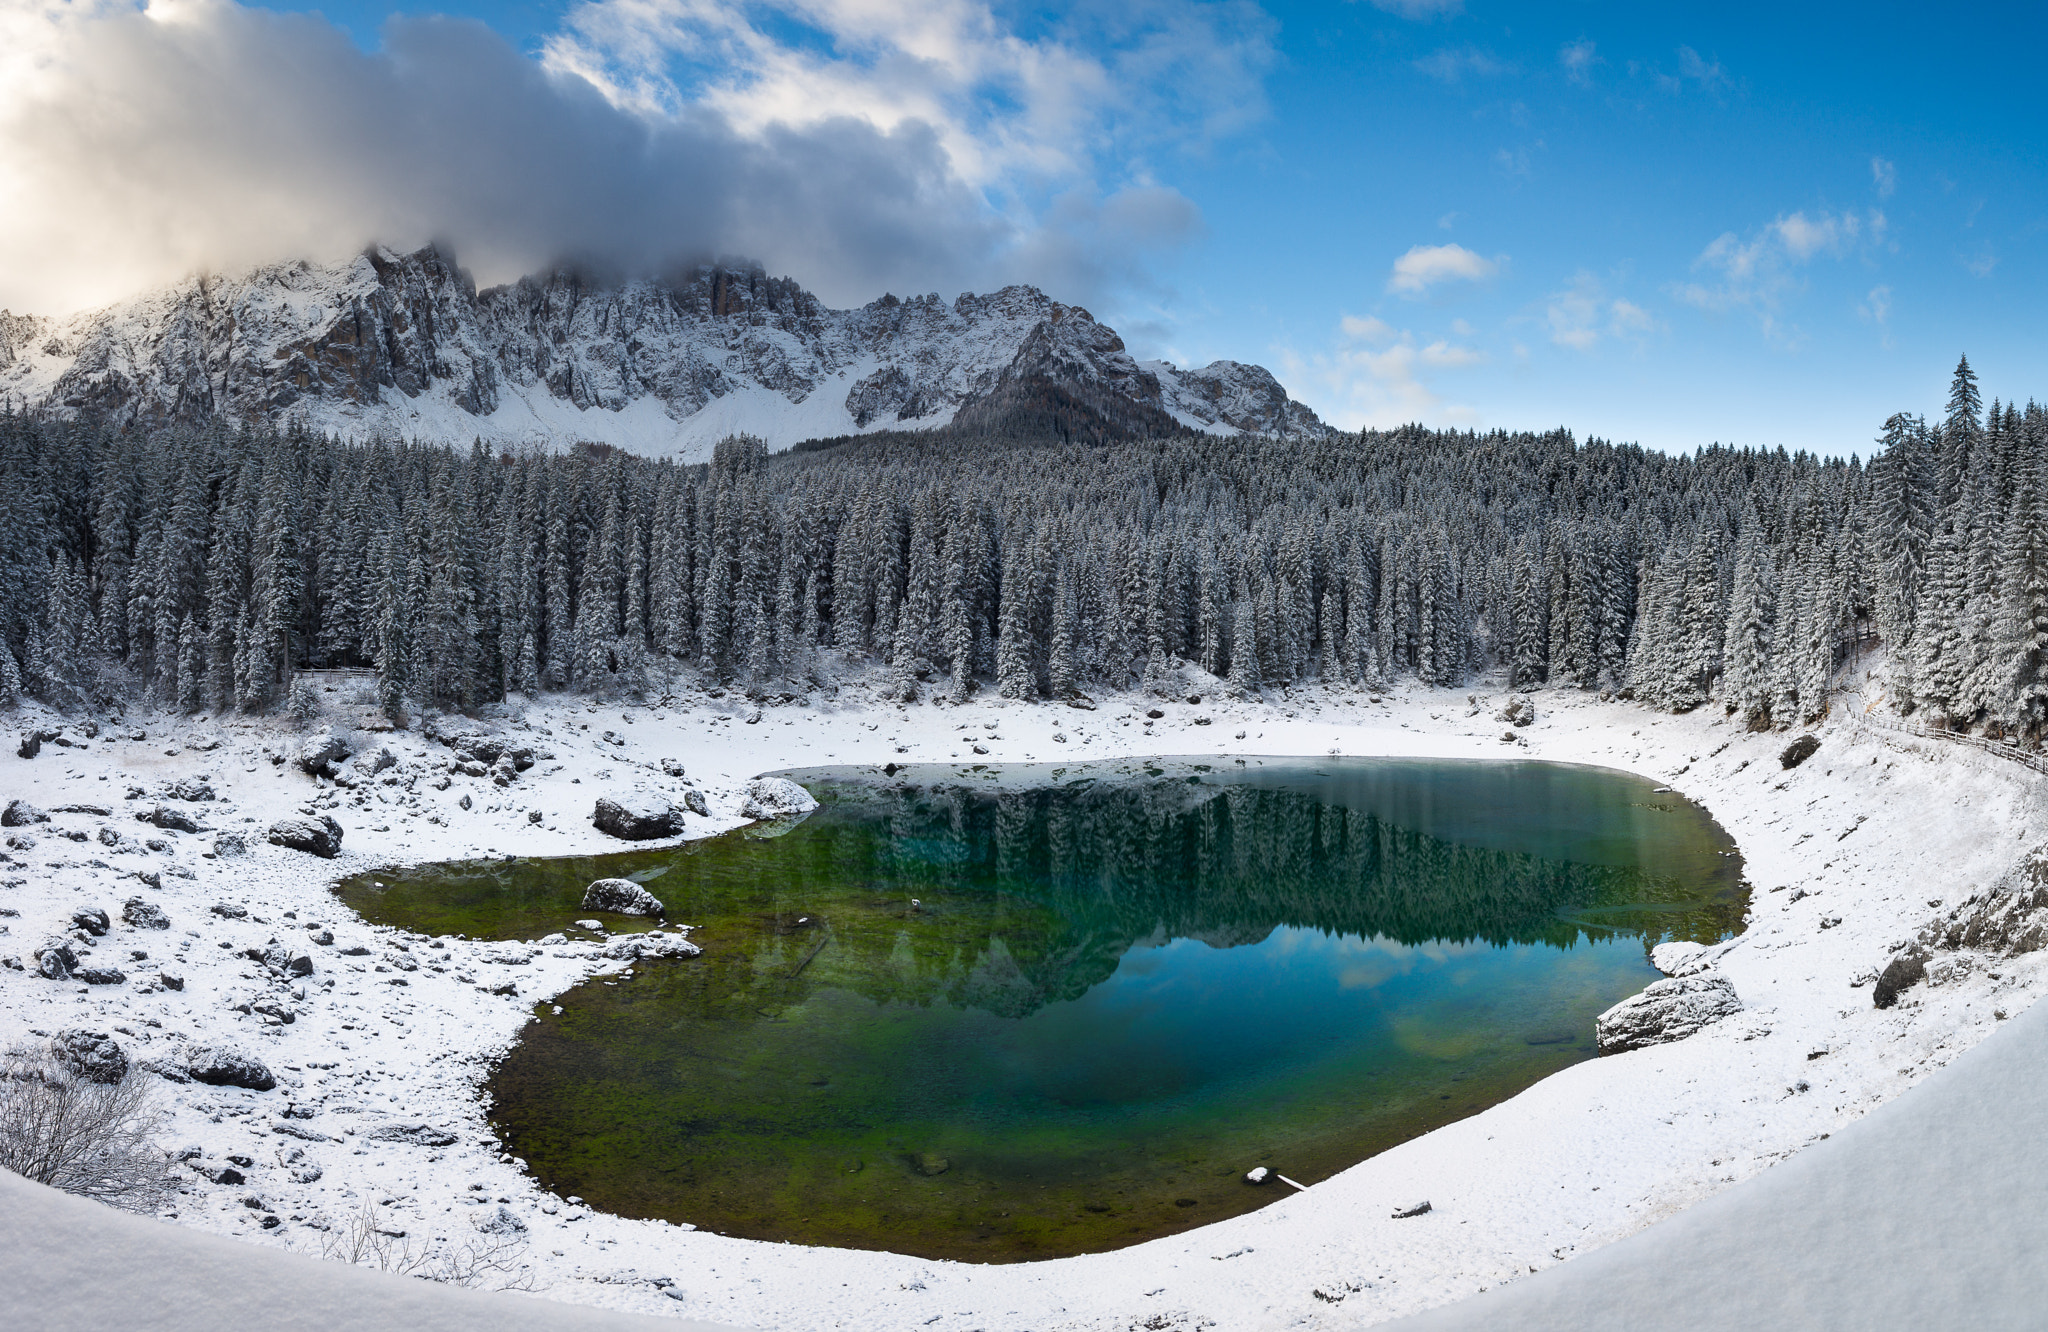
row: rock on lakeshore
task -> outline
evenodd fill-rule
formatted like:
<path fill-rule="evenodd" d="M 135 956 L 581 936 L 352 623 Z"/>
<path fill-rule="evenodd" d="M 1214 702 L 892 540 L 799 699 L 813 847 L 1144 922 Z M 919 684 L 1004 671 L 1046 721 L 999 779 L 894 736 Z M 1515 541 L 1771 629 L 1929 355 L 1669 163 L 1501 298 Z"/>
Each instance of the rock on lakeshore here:
<path fill-rule="evenodd" d="M 684 829 L 683 811 L 663 796 L 645 793 L 631 793 L 598 798 L 591 820 L 599 831 L 626 840 L 650 840 L 678 836 Z"/>
<path fill-rule="evenodd" d="M 327 858 L 338 856 L 343 836 L 343 829 L 332 817 L 294 816 L 279 820 L 270 827 L 266 838 L 273 844 Z"/>
<path fill-rule="evenodd" d="M 788 779 L 772 777 L 760 777 L 748 782 L 746 800 L 742 808 L 743 816 L 756 819 L 772 819 L 807 813 L 818 808 L 818 803 L 805 788 Z"/>
<path fill-rule="evenodd" d="M 1710 1024 L 1741 1010 L 1743 1006 L 1730 981 L 1718 975 L 1693 975 L 1657 981 L 1638 994 L 1610 1008 L 1596 1019 L 1598 1049 L 1603 1056 L 1687 1038 Z"/>
<path fill-rule="evenodd" d="M 665 905 L 639 884 L 624 878 L 605 878 L 592 882 L 587 888 L 580 904 L 583 909 L 639 916 L 661 916 Z"/>

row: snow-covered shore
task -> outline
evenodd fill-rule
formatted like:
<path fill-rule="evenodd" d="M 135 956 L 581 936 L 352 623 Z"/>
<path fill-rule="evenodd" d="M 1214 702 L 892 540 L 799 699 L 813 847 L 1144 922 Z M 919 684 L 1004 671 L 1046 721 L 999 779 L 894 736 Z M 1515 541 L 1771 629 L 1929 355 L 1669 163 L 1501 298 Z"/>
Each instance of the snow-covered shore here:
<path fill-rule="evenodd" d="M 347 791 L 265 758 L 297 740 L 274 722 L 131 716 L 77 745 L 0 758 L 0 800 L 108 808 L 18 829 L 0 885 L 0 954 L 22 959 L 81 907 L 104 908 L 117 924 L 81 964 L 122 969 L 126 983 L 83 986 L 0 969 L 0 1045 L 76 1027 L 111 1032 L 134 1059 L 162 1058 L 188 1042 L 233 1043 L 262 1059 L 280 1079 L 271 1092 L 166 1083 L 173 1142 L 211 1170 L 247 1157 L 243 1183 L 215 1184 L 191 1170 L 180 1223 L 318 1253 L 322 1217 L 334 1223 L 376 1203 L 393 1229 L 464 1239 L 502 1207 L 527 1225 L 529 1276 L 553 1299 L 765 1328 L 1004 1328 L 1355 1326 L 1442 1304 L 1606 1244 L 1771 1165 L 1904 1090 L 2033 1001 L 2048 969 L 2039 956 L 1946 968 L 1891 1010 L 1874 1010 L 1865 979 L 1935 911 L 1989 885 L 2026 847 L 2044 779 L 1990 755 L 1837 721 L 1802 767 L 1779 768 L 1785 736 L 1749 735 L 1704 710 L 1679 718 L 1557 691 L 1535 695 L 1540 719 L 1504 743 L 1499 689 L 1400 690 L 1381 701 L 1313 690 L 1263 704 L 1105 699 L 1095 712 L 982 698 L 957 707 L 884 703 L 848 687 L 836 698 L 757 710 L 743 699 L 690 696 L 660 708 L 536 702 L 497 725 L 545 756 L 505 784 L 461 771 L 449 748 L 408 731 L 365 737 L 398 763 Z M 1577 1065 L 1497 1107 L 1392 1150 L 1245 1217 L 1109 1254 L 1000 1268 L 750 1242 L 610 1217 L 540 1193 L 494 1146 L 475 1086 L 544 999 L 607 967 L 590 946 L 431 941 L 362 925 L 329 892 L 337 877 L 393 863 L 487 855 L 558 855 L 620 849 L 588 823 L 594 798 L 619 789 L 704 790 L 711 814 L 688 818 L 691 836 L 736 826 L 744 779 L 761 772 L 834 763 L 1071 760 L 1159 754 L 1529 757 L 1612 766 L 1659 778 L 1706 806 L 1738 840 L 1755 890 L 1753 925 L 1716 963 L 1747 1006 L 1690 1040 Z M 308 806 L 333 815 L 347 832 L 334 862 L 262 843 L 263 828 Z M 249 854 L 208 857 L 217 833 L 175 834 L 135 820 L 160 804 L 249 839 Z M 312 957 L 312 975 L 278 980 L 244 953 L 275 942 Z M 169 930 L 129 929 L 118 921 L 132 895 L 162 907 Z M 167 799 L 170 784 L 204 779 L 218 801 Z M 415 1143 L 371 1137 L 380 1126 L 426 1124 Z M 1396 1221 L 1392 1207 L 1423 1197 L 1426 1215 Z M 62 724 L 24 711 L 15 727 Z"/>

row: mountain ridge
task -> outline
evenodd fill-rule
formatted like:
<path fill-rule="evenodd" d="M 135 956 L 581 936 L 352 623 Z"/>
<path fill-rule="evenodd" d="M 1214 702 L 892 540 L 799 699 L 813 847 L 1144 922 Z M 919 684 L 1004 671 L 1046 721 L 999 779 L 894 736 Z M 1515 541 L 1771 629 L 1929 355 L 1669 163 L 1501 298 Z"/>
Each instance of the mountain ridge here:
<path fill-rule="evenodd" d="M 701 264 L 658 279 L 598 280 L 568 266 L 483 290 L 438 246 L 403 253 L 374 245 L 344 264 L 278 263 L 231 277 L 206 275 L 64 319 L 0 312 L 0 400 L 19 410 L 145 426 L 221 418 L 329 431 L 547 446 L 587 442 L 696 461 L 725 435 L 752 432 L 778 448 L 810 439 L 980 421 L 1022 388 L 1063 390 L 1072 400 L 1105 404 L 1111 417 L 1211 432 L 1321 437 L 1330 430 L 1262 367 L 1225 360 L 1197 369 L 1132 358 L 1116 331 L 1033 287 L 1014 285 L 984 295 L 884 297 L 852 309 L 832 310 L 797 283 L 740 260 Z"/>

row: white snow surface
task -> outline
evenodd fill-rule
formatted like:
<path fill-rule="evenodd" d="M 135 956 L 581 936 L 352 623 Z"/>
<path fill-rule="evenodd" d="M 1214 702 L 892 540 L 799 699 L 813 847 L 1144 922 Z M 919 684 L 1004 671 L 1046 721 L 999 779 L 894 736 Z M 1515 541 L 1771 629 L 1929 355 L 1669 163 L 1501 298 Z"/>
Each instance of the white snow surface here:
<path fill-rule="evenodd" d="M 46 744 L 36 760 L 0 755 L 0 799 L 114 806 L 113 817 L 56 813 L 0 871 L 0 952 L 22 956 L 84 904 L 110 911 L 138 892 L 171 914 L 170 931 L 114 930 L 87 963 L 127 970 L 126 986 L 83 986 L 0 969 L 0 1044 L 76 1026 L 112 1032 L 134 1058 L 160 1057 L 186 1041 L 233 1042 L 265 1059 L 282 1083 L 271 1093 L 165 1084 L 173 1145 L 256 1158 L 246 1186 L 217 1187 L 194 1175 L 177 1208 L 179 1224 L 264 1245 L 318 1250 L 316 1223 L 374 1203 L 416 1235 L 466 1235 L 472 1208 L 503 1202 L 531 1226 L 530 1273 L 550 1299 L 748 1327 L 1030 1329 L 1350 1327 L 1426 1310 L 1555 1266 L 1640 1231 L 1843 1130 L 1973 1046 L 2040 993 L 2048 959 L 1956 957 L 1889 1011 L 1873 1010 L 1866 978 L 1943 903 L 1985 887 L 2025 849 L 2041 814 L 2040 777 L 1991 755 L 1837 720 L 1821 728 L 1820 752 L 1789 773 L 1775 759 L 1787 736 L 1747 734 L 1704 709 L 1680 718 L 1563 691 L 1536 694 L 1540 719 L 1503 742 L 1498 689 L 1276 692 L 1265 702 L 1103 699 L 1097 711 L 980 698 L 960 706 L 889 703 L 854 684 L 779 707 L 685 692 L 659 706 L 516 700 L 498 724 L 551 756 L 504 788 L 454 772 L 435 790 L 449 752 L 409 731 L 369 737 L 401 763 L 352 794 L 265 759 L 294 738 L 271 721 L 131 715 L 77 749 Z M 1311 756 L 1327 754 L 1556 759 L 1647 774 L 1703 804 L 1738 840 L 1755 890 L 1753 924 L 1711 962 L 1747 1007 L 1686 1041 L 1579 1063 L 1489 1110 L 1388 1151 L 1240 1218 L 1110 1253 L 1003 1267 L 754 1242 L 611 1216 L 547 1196 L 492 1142 L 477 1087 L 541 1001 L 623 961 L 599 957 L 596 944 L 436 942 L 361 924 L 330 895 L 338 877 L 387 864 L 494 854 L 555 855 L 619 849 L 587 821 L 596 794 L 625 787 L 707 793 L 712 815 L 688 818 L 691 837 L 735 827 L 752 775 L 834 763 L 1072 761 L 1158 755 Z M 128 814 L 172 780 L 205 776 L 222 799 L 184 807 L 215 828 L 255 832 L 302 807 L 333 813 L 347 832 L 333 863 L 259 843 L 247 857 L 203 858 L 214 837 L 155 833 Z M 332 928 L 292 1025 L 228 1007 L 260 971 L 240 951 L 275 938 L 303 947 L 309 921 Z M 391 1119 L 451 1129 L 458 1141 L 440 1149 L 368 1140 L 369 1128 Z M 288 1121 L 331 1139 L 309 1143 L 272 1130 L 287 1104 L 309 1116 Z M 325 1173 L 296 1185 L 282 1157 L 295 1148 Z M 254 1190 L 285 1223 L 266 1233 L 242 1199 Z M 182 992 L 146 985 L 167 958 L 185 975 Z M 382 779 L 416 777 L 418 807 Z M 1426 1197 L 1430 1212 L 1398 1221 L 1390 1211 Z M 242 920 L 208 914 L 216 901 L 246 907 Z M 127 876 L 141 869 L 163 874 L 160 892 Z M 167 854 L 140 849 L 149 834 L 173 843 Z M 662 759 L 680 760 L 688 777 L 663 776 Z M 15 725 L 62 721 L 26 709 Z"/>
<path fill-rule="evenodd" d="M 229 276 L 200 276 L 105 308 L 60 318 L 0 314 L 0 405 L 65 414 L 93 411 L 122 424 L 208 417 L 300 423 L 328 433 L 546 449 L 572 442 L 603 443 L 641 455 L 703 462 L 718 439 L 747 432 L 779 448 L 807 439 L 940 426 L 1009 380 L 1042 374 L 1150 406 L 1199 431 L 1321 436 L 1329 430 L 1261 367 L 1223 360 L 1198 368 L 1132 359 L 1114 329 L 1032 287 L 1014 286 L 984 295 L 885 297 L 854 310 L 830 310 L 794 283 L 745 266 L 706 265 L 668 277 L 603 284 L 566 269 L 479 292 L 466 274 L 434 247 L 407 254 L 375 247 L 343 264 L 276 264 Z"/>

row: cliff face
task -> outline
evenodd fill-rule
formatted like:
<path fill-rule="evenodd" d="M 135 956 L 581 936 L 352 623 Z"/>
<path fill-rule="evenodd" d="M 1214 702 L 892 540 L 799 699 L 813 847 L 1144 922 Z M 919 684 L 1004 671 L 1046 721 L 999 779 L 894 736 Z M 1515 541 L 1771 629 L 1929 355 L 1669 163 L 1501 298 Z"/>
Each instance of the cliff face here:
<path fill-rule="evenodd" d="M 1030 383 L 1210 432 L 1321 436 L 1328 429 L 1262 368 L 1222 360 L 1200 370 L 1132 359 L 1114 330 L 1028 286 L 981 295 L 886 297 L 854 310 L 831 310 L 795 283 L 746 266 L 706 265 L 655 279 L 602 283 L 565 268 L 480 292 L 448 256 L 431 247 L 405 255 L 377 247 L 338 267 L 289 262 L 230 277 L 204 277 L 63 321 L 0 312 L 0 400 L 17 407 L 142 425 L 213 418 L 287 423 L 358 436 L 369 432 L 514 445 L 599 441 L 646 454 L 700 458 L 724 435 L 748 430 L 781 447 L 807 438 L 945 425 L 966 408 Z"/>

